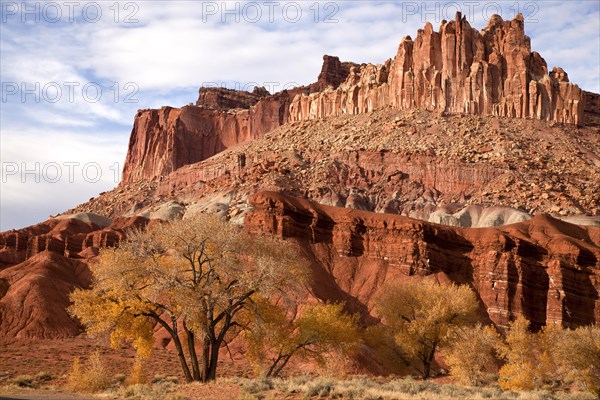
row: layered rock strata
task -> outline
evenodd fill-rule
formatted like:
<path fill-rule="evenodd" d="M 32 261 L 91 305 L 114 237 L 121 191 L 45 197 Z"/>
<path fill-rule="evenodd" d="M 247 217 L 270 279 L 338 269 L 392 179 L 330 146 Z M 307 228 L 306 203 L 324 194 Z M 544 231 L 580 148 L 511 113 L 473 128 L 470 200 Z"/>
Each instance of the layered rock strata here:
<path fill-rule="evenodd" d="M 600 318 L 600 302 L 598 296 L 600 285 L 600 228 L 580 227 L 541 214 L 528 221 L 503 227 L 471 229 L 446 227 L 404 217 L 320 205 L 316 203 L 271 192 L 262 192 L 251 197 L 253 211 L 246 216 L 246 228 L 266 232 L 294 240 L 302 246 L 309 259 L 313 260 L 314 295 L 325 300 L 346 301 L 366 318 L 373 317 L 373 299 L 386 284 L 398 285 L 413 276 L 435 275 L 437 279 L 470 285 L 478 294 L 484 311 L 495 324 L 505 328 L 512 317 L 522 314 L 538 327 L 551 323 L 572 327 L 597 323 Z"/>
<path fill-rule="evenodd" d="M 454 21 L 443 21 L 437 33 L 429 22 L 420 30 L 414 40 L 409 36 L 405 37 L 399 47 L 396 57 L 381 65 L 368 65 L 351 69 L 349 77 L 338 89 L 296 97 L 290 108 L 290 120 L 294 121 L 335 115 L 364 113 L 388 106 L 398 109 L 409 109 L 418 108 L 441 112 L 504 116 L 516 118 L 529 118 L 575 125 L 582 124 L 585 105 L 585 94 L 577 85 L 570 83 L 567 75 L 560 67 L 549 71 L 546 63 L 539 53 L 531 51 L 531 40 L 524 32 L 524 18 L 519 14 L 513 21 L 504 21 L 497 15 L 492 17 L 485 29 L 479 31 L 471 27 L 467 20 L 458 13 Z"/>
<path fill-rule="evenodd" d="M 528 118 L 573 125 L 584 124 L 584 111 L 595 121 L 598 104 L 593 94 L 586 94 L 577 85 L 570 83 L 566 72 L 559 67 L 549 71 L 545 60 L 536 52 L 532 52 L 530 38 L 525 35 L 523 18 L 521 14 L 511 21 L 504 21 L 498 16 L 493 17 L 482 31 L 472 28 L 466 19 L 457 14 L 455 21 L 443 21 L 438 33 L 429 22 L 418 33 L 416 38 L 404 37 L 395 57 L 381 65 L 342 63 L 337 57 L 325 56 L 317 83 L 269 95 L 260 89 L 252 93 L 220 89 L 202 88 L 196 105 L 177 109 L 165 107 L 159 110 L 142 110 L 136 115 L 123 172 L 124 183 L 161 177 L 183 166 L 203 160 L 227 148 L 262 136 L 279 126 L 291 122 L 335 116 L 361 114 L 388 107 L 399 110 L 420 109 L 438 112 Z M 591 102 L 587 107 L 586 98 Z"/>
<path fill-rule="evenodd" d="M 87 221 L 80 214 L 71 218 L 55 218 L 21 230 L 0 233 L 0 337 L 11 338 L 29 338 L 48 339 L 74 337 L 82 331 L 79 323 L 68 315 L 67 308 L 70 304 L 69 295 L 72 290 L 88 286 L 92 280 L 87 264 L 90 260 L 97 256 L 100 248 L 113 246 L 123 239 L 127 230 L 133 227 L 142 227 L 148 223 L 148 219 L 140 217 L 115 219 L 107 226 L 100 226 L 95 223 Z"/>

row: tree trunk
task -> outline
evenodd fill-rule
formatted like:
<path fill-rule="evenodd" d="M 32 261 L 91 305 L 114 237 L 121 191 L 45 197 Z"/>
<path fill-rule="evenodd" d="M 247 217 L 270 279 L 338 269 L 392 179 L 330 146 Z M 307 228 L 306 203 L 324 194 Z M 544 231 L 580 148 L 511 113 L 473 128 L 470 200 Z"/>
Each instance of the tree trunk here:
<path fill-rule="evenodd" d="M 424 380 L 426 380 L 428 379 L 430 375 L 431 363 L 426 360 L 424 362 L 424 367 L 422 376 Z"/>
<path fill-rule="evenodd" d="M 216 373 L 219 354 L 220 346 L 222 342 L 221 340 L 218 340 L 212 344 L 210 355 L 210 360 L 207 378 L 207 381 L 212 381 L 216 380 Z"/>
<path fill-rule="evenodd" d="M 216 380 L 216 372 L 218 364 L 219 352 L 221 346 L 225 338 L 225 336 L 231 326 L 231 315 L 226 315 L 219 333 L 218 337 L 215 337 L 214 330 L 211 335 L 210 350 L 210 360 L 206 377 L 206 381 L 212 381 Z"/>
<path fill-rule="evenodd" d="M 211 344 L 211 339 L 208 334 L 206 334 L 203 341 L 202 356 L 202 368 L 200 380 L 203 382 L 207 382 L 208 380 L 210 364 Z"/>
<path fill-rule="evenodd" d="M 434 344 L 431 349 L 428 355 L 423 361 L 424 366 L 423 373 L 423 377 L 425 380 L 429 379 L 431 372 L 431 367 L 433 363 L 437 344 Z"/>
<path fill-rule="evenodd" d="M 175 345 L 179 359 L 187 381 L 190 382 L 194 380 L 192 376 L 188 365 L 185 356 L 181 342 L 178 336 L 177 321 L 174 321 L 173 324 L 172 331 L 169 332 L 171 335 Z"/>
<path fill-rule="evenodd" d="M 284 357 L 283 355 L 279 354 L 277 358 L 273 363 L 269 369 L 266 374 L 266 377 L 272 377 L 274 372 L 277 367 L 279 363 Z"/>
<path fill-rule="evenodd" d="M 199 381 L 201 378 L 199 368 L 198 360 L 195 348 L 195 336 L 193 332 L 187 328 L 184 322 L 183 326 L 187 336 L 187 343 L 191 361 L 193 377 L 194 381 Z"/>
<path fill-rule="evenodd" d="M 293 353 L 287 355 L 284 360 L 275 370 L 272 375 L 273 378 L 279 377 L 278 376 L 281 371 L 287 364 L 291 358 L 293 354 Z"/>

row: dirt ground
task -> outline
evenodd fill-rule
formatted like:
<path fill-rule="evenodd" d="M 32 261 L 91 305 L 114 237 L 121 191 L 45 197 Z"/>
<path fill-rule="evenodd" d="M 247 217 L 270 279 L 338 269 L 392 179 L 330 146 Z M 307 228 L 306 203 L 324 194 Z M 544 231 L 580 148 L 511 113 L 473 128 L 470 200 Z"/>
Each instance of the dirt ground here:
<path fill-rule="evenodd" d="M 41 372 L 46 372 L 50 374 L 54 383 L 64 383 L 72 366 L 74 358 L 79 356 L 83 361 L 95 351 L 99 350 L 102 356 L 106 359 L 112 374 L 128 373 L 135 357 L 135 351 L 129 347 L 123 347 L 119 349 L 113 349 L 102 341 L 78 337 L 71 339 L 41 340 L 0 340 L 0 376 L 6 380 L 22 375 L 35 375 Z M 164 349 L 157 348 L 148 362 L 148 370 L 151 375 L 157 375 L 176 376 L 181 379 L 179 362 L 175 353 Z"/>
<path fill-rule="evenodd" d="M 52 399 L 79 400 L 92 399 L 96 397 L 73 394 L 63 389 L 71 370 L 74 358 L 79 357 L 83 360 L 87 359 L 94 351 L 99 350 L 113 377 L 121 374 L 128 375 L 133 364 L 136 352 L 130 347 L 123 347 L 119 349 L 112 349 L 106 342 L 80 337 L 70 339 L 44 340 L 8 339 L 0 339 L 0 400 L 7 398 L 14 399 Z M 184 382 L 184 378 L 178 358 L 175 352 L 162 348 L 155 348 L 151 357 L 146 363 L 147 376 L 151 381 L 161 377 L 168 377 L 172 381 Z M 185 391 L 190 392 L 189 397 L 222 400 L 239 397 L 239 388 L 235 386 L 220 385 L 186 386 Z M 250 377 L 251 371 L 249 367 L 239 360 L 232 362 L 231 357 L 221 356 L 219 373 L 220 377 Z M 38 389 L 17 386 L 13 383 L 23 376 L 34 377 L 41 373 L 46 373 L 48 380 L 41 383 Z"/>

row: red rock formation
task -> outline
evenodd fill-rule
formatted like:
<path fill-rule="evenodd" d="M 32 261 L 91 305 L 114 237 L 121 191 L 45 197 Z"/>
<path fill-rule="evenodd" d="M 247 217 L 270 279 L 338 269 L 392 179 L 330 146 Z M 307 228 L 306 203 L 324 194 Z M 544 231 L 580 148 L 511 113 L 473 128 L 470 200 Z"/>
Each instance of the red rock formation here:
<path fill-rule="evenodd" d="M 325 206 L 302 199 L 288 197 L 274 192 L 263 192 L 252 196 L 251 200 L 254 210 L 246 215 L 245 224 L 247 228 L 294 239 L 302 245 L 309 259 L 313 259 L 314 284 L 311 289 L 315 296 L 325 300 L 346 300 L 356 311 L 362 311 L 365 318 L 372 316 L 372 300 L 384 284 L 399 284 L 410 276 L 436 274 L 440 278 L 471 285 L 478 293 L 484 309 L 494 323 L 505 327 L 510 318 L 522 313 L 539 327 L 553 321 L 572 327 L 600 322 L 600 302 L 597 295 L 600 284 L 600 228 L 581 227 L 563 222 L 541 214 L 528 221 L 498 228 L 464 229 L 440 226 L 395 215 L 378 214 L 355 210 Z"/>
<path fill-rule="evenodd" d="M 531 52 L 530 38 L 524 33 L 524 19 L 520 14 L 512 21 L 504 21 L 497 15 L 491 18 L 487 27 L 480 32 L 475 29 L 458 13 L 454 21 L 443 21 L 439 32 L 435 32 L 431 24 L 427 23 L 418 33 L 414 41 L 408 36 L 404 38 L 393 61 L 389 60 L 384 65 L 365 65 L 360 68 L 352 68 L 348 79 L 336 90 L 297 97 L 291 105 L 290 114 L 291 121 L 325 117 L 330 115 L 357 114 L 388 106 L 398 109 L 418 108 L 442 112 L 505 116 L 519 118 L 530 118 L 576 125 L 583 123 L 585 96 L 578 86 L 570 83 L 566 74 L 562 69 L 556 68 L 549 74 L 545 60 L 536 52 Z"/>
<path fill-rule="evenodd" d="M 343 63 L 336 57 L 324 56 L 322 69 L 316 83 L 264 97 L 264 92 L 249 93 L 224 89 L 201 88 L 197 106 L 178 109 L 165 107 L 160 110 L 141 110 L 136 116 L 123 173 L 123 183 L 163 176 L 185 165 L 201 161 L 231 146 L 264 136 L 269 131 L 287 122 L 319 118 L 335 115 L 365 113 L 388 106 L 397 109 L 421 109 L 442 112 L 529 118 L 576 125 L 583 123 L 586 96 L 578 86 L 570 83 L 566 73 L 557 67 L 549 73 L 545 60 L 536 52 L 531 52 L 530 38 L 524 34 L 524 19 L 520 14 L 512 21 L 504 21 L 498 16 L 493 16 L 484 30 L 476 31 L 459 13 L 454 21 L 443 21 L 438 33 L 429 22 L 419 31 L 415 40 L 405 37 L 399 47 L 396 57 L 382 65 Z"/>
<path fill-rule="evenodd" d="M 334 56 L 324 55 L 322 69 L 315 84 L 311 85 L 311 92 L 323 91 L 329 88 L 337 89 L 341 83 L 343 83 L 347 78 L 352 68 L 358 67 L 357 64 L 349 62 L 340 62 L 339 58 Z"/>
<path fill-rule="evenodd" d="M 207 108 L 226 110 L 239 108 L 242 109 L 249 109 L 264 97 L 268 96 L 270 94 L 263 88 L 256 88 L 252 93 L 244 91 L 235 90 L 224 88 L 201 87 L 199 91 L 199 97 L 196 103 L 197 106 L 201 106 Z"/>
<path fill-rule="evenodd" d="M 593 93 L 589 92 L 584 92 L 586 97 L 585 106 L 585 122 L 586 126 L 591 126 L 600 127 L 600 94 Z"/>
<path fill-rule="evenodd" d="M 293 98 L 297 95 L 326 89 L 331 87 L 336 88 L 345 80 L 353 63 L 341 63 L 338 58 L 325 55 L 323 59 L 323 66 L 317 82 L 307 87 L 300 87 L 282 91 L 270 96 L 259 88 L 252 93 L 220 88 L 201 88 L 197 107 L 189 106 L 178 109 L 170 107 L 164 107 L 159 110 L 154 109 L 140 110 L 136 115 L 123 171 L 122 183 L 129 183 L 144 179 L 151 179 L 166 175 L 183 166 L 204 160 L 234 145 L 258 138 L 289 120 L 289 107 Z"/>
<path fill-rule="evenodd" d="M 87 287 L 91 278 L 86 262 L 97 255 L 100 248 L 114 245 L 123 238 L 127 229 L 144 225 L 149 221 L 141 217 L 133 218 L 118 218 L 108 227 L 102 228 L 92 223 L 87 223 L 74 218 L 68 219 L 52 219 L 22 230 L 0 233 L 0 336 L 19 338 L 61 338 L 72 337 L 80 333 L 80 325 L 68 316 L 66 309 L 69 304 L 69 293 L 76 288 Z"/>
<path fill-rule="evenodd" d="M 91 278 L 87 265 L 83 262 L 65 257 L 55 252 L 46 250 L 36 254 L 23 262 L 0 271 L 0 336 L 16 338 L 62 338 L 74 336 L 80 332 L 79 324 L 67 314 L 66 309 L 70 303 L 68 295 L 75 288 L 88 286 Z"/>
<path fill-rule="evenodd" d="M 216 110 L 203 107 L 188 106 L 178 109 L 164 106 L 161 110 L 150 109 L 138 111 L 130 138 L 129 147 L 123 170 L 122 184 L 144 179 L 151 179 L 166 175 L 183 166 L 204 160 L 234 145 L 258 138 L 275 128 L 287 122 L 289 105 L 294 95 L 307 88 L 301 88 L 283 92 L 263 98 L 249 109 Z M 214 100 L 219 108 L 224 106 L 227 101 Z M 237 100 L 231 100 L 228 104 L 232 104 Z"/>

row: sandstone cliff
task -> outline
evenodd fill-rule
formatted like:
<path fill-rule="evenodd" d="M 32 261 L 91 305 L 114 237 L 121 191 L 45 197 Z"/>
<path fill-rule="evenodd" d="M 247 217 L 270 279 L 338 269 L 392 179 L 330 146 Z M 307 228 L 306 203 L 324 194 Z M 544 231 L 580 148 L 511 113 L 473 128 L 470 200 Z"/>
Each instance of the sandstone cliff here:
<path fill-rule="evenodd" d="M 255 88 L 254 92 L 249 92 L 224 88 L 201 87 L 199 91 L 199 97 L 196 103 L 197 106 L 215 109 L 225 110 L 234 109 L 248 109 L 270 94 L 263 88 Z"/>
<path fill-rule="evenodd" d="M 600 228 L 580 227 L 557 220 L 545 215 L 539 215 L 528 221 L 499 228 L 466 229 L 446 227 L 398 216 L 325 206 L 302 199 L 287 197 L 278 193 L 264 192 L 252 196 L 253 211 L 246 216 L 246 226 L 250 229 L 266 232 L 293 239 L 302 245 L 309 259 L 313 260 L 313 273 L 314 283 L 310 290 L 316 297 L 327 300 L 344 300 L 368 319 L 374 316 L 372 300 L 384 284 L 398 284 L 412 276 L 438 275 L 438 279 L 470 284 L 478 294 L 484 311 L 495 324 L 505 327 L 511 318 L 522 314 L 538 327 L 555 321 L 571 328 L 598 322 L 600 318 L 600 301 L 598 297 L 600 286 Z"/>
<path fill-rule="evenodd" d="M 567 74 L 560 68 L 554 68 L 550 73 L 546 63 L 539 53 L 531 51 L 530 38 L 524 33 L 524 18 L 519 14 L 513 21 L 504 21 L 497 15 L 492 17 L 485 29 L 477 32 L 459 12 L 454 21 L 443 21 L 438 33 L 429 22 L 418 33 L 414 41 L 409 36 L 405 37 L 399 47 L 396 57 L 382 65 L 368 65 L 351 69 L 348 79 L 338 89 L 296 97 L 290 108 L 290 119 L 294 121 L 333 115 L 362 113 L 388 106 L 398 109 L 420 108 L 439 112 L 462 113 L 505 116 L 517 118 L 530 118 L 576 125 L 582 124 L 585 105 L 585 95 L 579 87 L 569 82 Z"/>
<path fill-rule="evenodd" d="M 180 167 L 204 160 L 232 146 L 261 137 L 271 130 L 288 122 L 289 118 L 289 108 L 293 98 L 300 94 L 307 94 L 328 88 L 336 88 L 347 78 L 350 69 L 356 64 L 340 62 L 339 58 L 325 55 L 323 61 L 323 66 L 317 82 L 309 86 L 295 88 L 270 95 L 260 88 L 251 93 L 220 88 L 201 88 L 197 106 L 188 106 L 181 108 L 164 107 L 159 110 L 153 109 L 141 110 L 136 114 L 123 171 L 122 182 L 129 183 L 139 180 L 148 180 L 164 176 Z"/>
<path fill-rule="evenodd" d="M 288 122 L 342 115 L 354 115 L 388 107 L 395 109 L 421 109 L 439 112 L 503 116 L 514 118 L 528 118 L 574 125 L 583 125 L 585 111 L 594 119 L 598 104 L 593 96 L 587 96 L 594 103 L 586 108 L 586 94 L 576 85 L 569 82 L 566 72 L 559 67 L 550 71 L 540 54 L 531 51 L 530 38 L 525 35 L 523 16 L 519 15 L 511 22 L 494 15 L 482 31 L 472 28 L 466 19 L 457 14 L 455 21 L 443 21 L 438 33 L 429 22 L 413 40 L 408 36 L 403 39 L 395 57 L 382 65 L 343 63 L 336 57 L 324 56 L 322 69 L 316 83 L 270 95 L 261 90 L 252 93 L 215 88 L 202 88 L 196 105 L 175 109 L 167 106 L 159 110 L 142 110 L 136 115 L 123 172 L 123 183 L 158 178 L 189 164 L 201 161 L 229 147 L 261 137 L 275 128 Z"/>
<path fill-rule="evenodd" d="M 122 183 L 128 183 L 138 180 L 151 179 L 166 175 L 185 165 L 196 163 L 237 144 L 257 138 L 263 134 L 283 124 L 287 119 L 287 105 L 291 99 L 286 92 L 275 96 L 267 97 L 248 110 L 224 111 L 192 106 L 188 106 L 178 109 L 167 107 L 157 110 L 142 110 L 137 113 L 130 139 L 128 151 L 123 170 Z"/>

